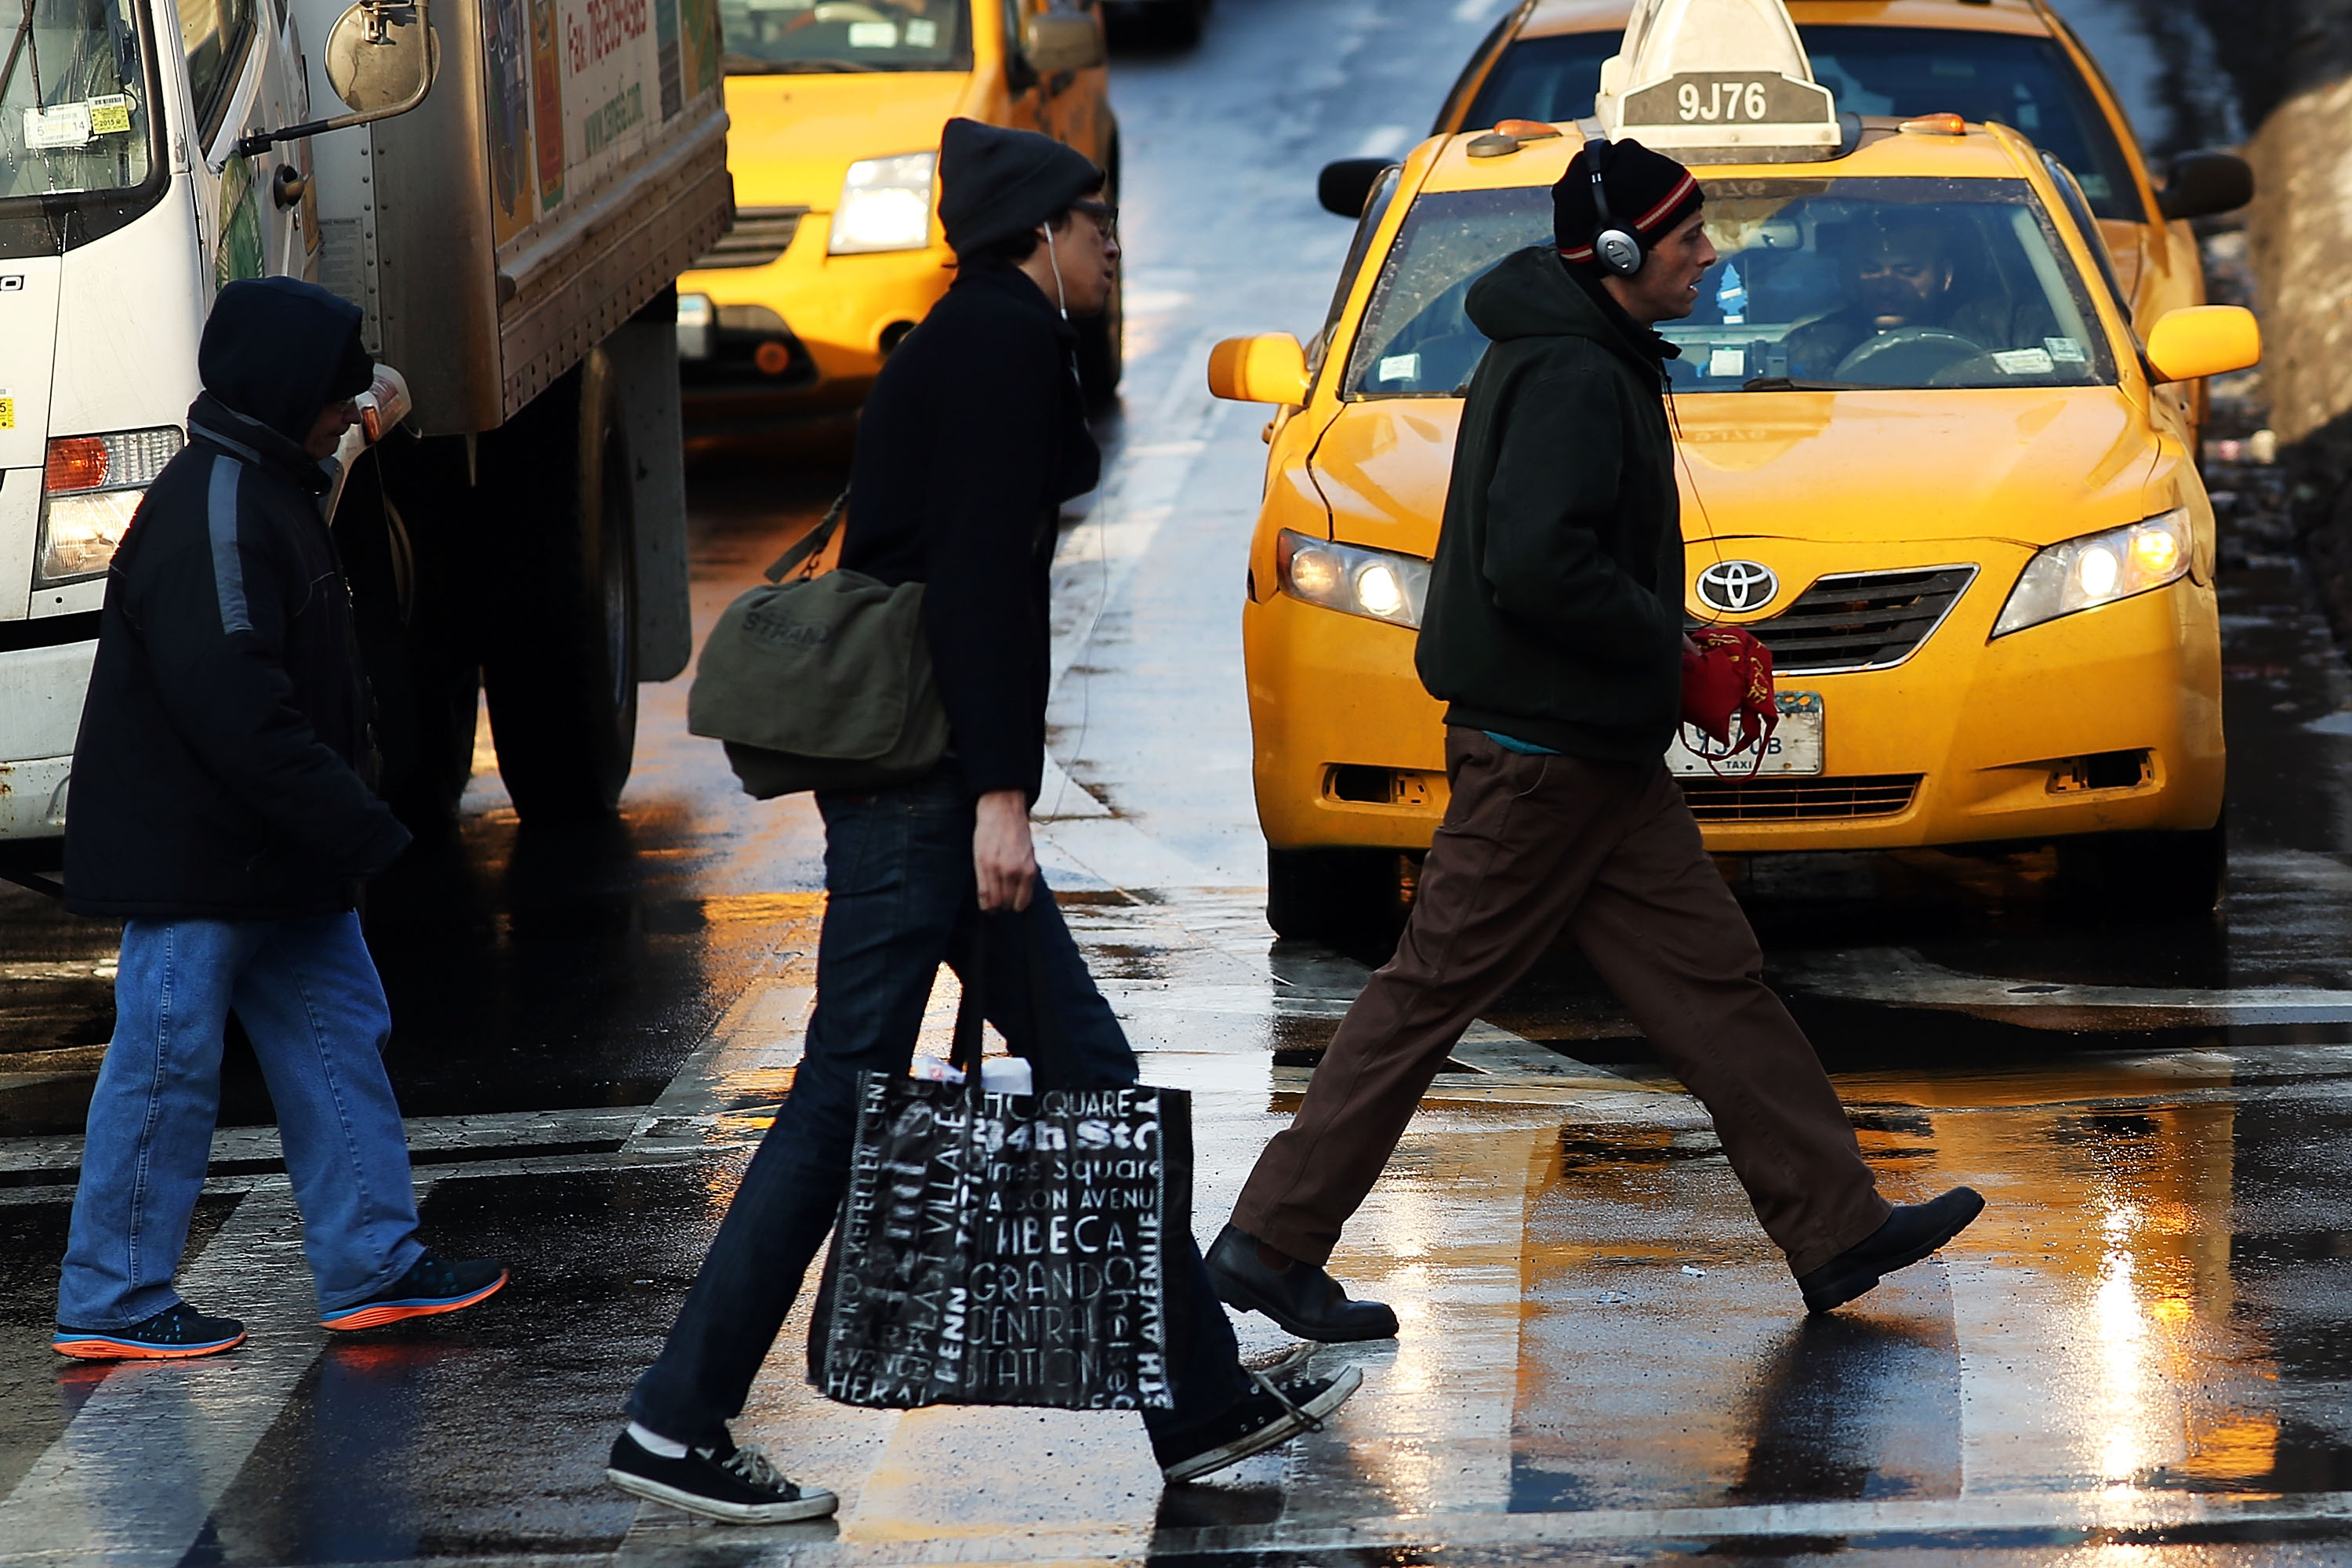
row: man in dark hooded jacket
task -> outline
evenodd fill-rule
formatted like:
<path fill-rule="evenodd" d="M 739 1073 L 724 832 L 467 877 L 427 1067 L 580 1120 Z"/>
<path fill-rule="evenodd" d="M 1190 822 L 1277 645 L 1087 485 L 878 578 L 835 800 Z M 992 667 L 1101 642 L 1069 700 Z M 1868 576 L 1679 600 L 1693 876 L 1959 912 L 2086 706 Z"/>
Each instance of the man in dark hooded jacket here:
<path fill-rule="evenodd" d="M 350 1331 L 472 1305 L 506 1280 L 495 1260 L 442 1262 L 422 1247 L 399 1110 L 383 1063 L 389 1013 L 355 913 L 357 888 L 399 855 L 409 837 L 368 785 L 370 698 L 356 650 L 348 591 L 320 505 L 331 456 L 373 374 L 356 307 L 313 285 L 277 278 L 228 284 L 204 330 L 188 442 L 150 488 L 110 567 L 98 648 L 73 766 L 66 850 L 67 903 L 79 913 L 123 919 L 115 1027 L 95 1089 L 60 1289 L 55 1349 L 84 1359 L 174 1358 L 216 1353 L 242 1341 L 242 1325 L 191 1308 L 171 1283 L 206 1172 L 227 1014 L 235 1011 L 253 1045 L 275 1106 L 324 1327 Z"/>
<path fill-rule="evenodd" d="M 863 1073 L 907 1073 L 940 964 L 946 961 L 982 993 L 986 1016 L 1031 1067 L 1038 1091 L 1134 1084 L 1136 1061 L 1036 868 L 1027 815 L 1043 771 L 1051 565 L 1061 503 L 1096 484 L 1099 456 L 1084 421 L 1070 316 L 1100 312 L 1115 279 L 1115 212 L 1092 199 L 1105 177 L 1086 157 L 1045 136 L 953 119 L 946 123 L 940 162 L 941 224 L 960 266 L 955 284 L 887 361 L 861 417 L 842 563 L 888 583 L 924 582 L 924 627 L 950 730 L 950 756 L 929 777 L 894 789 L 817 795 L 826 830 L 826 908 L 818 952 L 816 1004 L 791 1090 L 751 1163 L 657 1362 L 637 1382 L 606 1475 L 625 1490 L 725 1522 L 779 1522 L 832 1512 L 834 1494 L 789 1480 L 729 1432 L 833 1222 L 847 1182 Z M 1172 1408 L 1144 1413 L 1164 1476 L 1188 1481 L 1291 1437 L 1339 1406 L 1361 1382 L 1355 1368 L 1336 1377 L 1246 1373 L 1185 1217 L 1171 1216 L 1163 1256 Z"/>
<path fill-rule="evenodd" d="M 1842 1108 L 1809 1043 L 1760 977 L 1760 952 L 1663 759 L 1681 713 L 1683 552 L 1664 363 L 1676 353 L 1652 324 L 1688 315 L 1716 253 L 1701 225 L 1701 190 L 1681 164 L 1631 142 L 1586 144 L 1554 190 L 1556 244 L 1517 251 L 1473 285 L 1466 310 L 1491 342 L 1469 386 L 1416 658 L 1425 686 L 1445 702 L 1451 802 L 1421 872 L 1417 897 L 1393 960 L 1373 975 L 1335 1035 L 1292 1124 L 1265 1151 L 1208 1261 L 1224 1297 L 1308 1338 L 1345 1341 L 1394 1333 L 1394 1316 L 1381 1304 L 1351 1300 L 1322 1267 L 1459 1036 L 1565 931 L 1617 992 L 1663 1059 L 1711 1111 L 1727 1159 L 1813 1311 L 1829 1310 L 1948 1241 L 1982 1206 L 1969 1188 L 1896 1209 L 1879 1195 Z"/>

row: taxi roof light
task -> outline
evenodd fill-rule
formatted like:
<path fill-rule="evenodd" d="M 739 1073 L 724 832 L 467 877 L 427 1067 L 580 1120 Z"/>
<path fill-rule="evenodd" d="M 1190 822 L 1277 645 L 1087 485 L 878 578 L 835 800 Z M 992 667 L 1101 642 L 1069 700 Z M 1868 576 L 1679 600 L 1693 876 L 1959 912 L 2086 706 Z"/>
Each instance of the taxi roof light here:
<path fill-rule="evenodd" d="M 1803 44 L 1782 0 L 1636 0 L 1620 51 L 1602 64 L 1595 110 L 1603 134 L 1612 140 L 1630 134 L 1686 163 L 1811 161 L 1834 157 L 1845 139 L 1832 94 L 1815 80 Z"/>
<path fill-rule="evenodd" d="M 1960 114 L 1950 111 L 1942 111 L 1905 120 L 1897 126 L 1900 132 L 1916 135 L 1964 136 L 1967 132 L 1966 122 Z"/>

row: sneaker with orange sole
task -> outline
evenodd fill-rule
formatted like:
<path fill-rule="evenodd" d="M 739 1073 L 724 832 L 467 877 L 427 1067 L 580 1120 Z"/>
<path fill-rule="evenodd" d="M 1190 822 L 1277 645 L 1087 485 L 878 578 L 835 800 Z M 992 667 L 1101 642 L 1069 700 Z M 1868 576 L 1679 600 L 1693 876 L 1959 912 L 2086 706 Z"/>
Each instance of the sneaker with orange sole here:
<path fill-rule="evenodd" d="M 51 1343 L 55 1351 L 67 1356 L 89 1360 L 184 1359 L 217 1354 L 236 1347 L 247 1338 L 244 1325 L 236 1320 L 207 1316 L 182 1302 L 123 1330 L 83 1329 L 59 1325 Z"/>
<path fill-rule="evenodd" d="M 456 1311 L 473 1305 L 494 1294 L 508 1282 L 509 1274 L 501 1260 L 487 1258 L 445 1262 L 428 1253 L 383 1291 L 324 1315 L 320 1324 L 331 1331 L 362 1331 L 409 1319 Z"/>

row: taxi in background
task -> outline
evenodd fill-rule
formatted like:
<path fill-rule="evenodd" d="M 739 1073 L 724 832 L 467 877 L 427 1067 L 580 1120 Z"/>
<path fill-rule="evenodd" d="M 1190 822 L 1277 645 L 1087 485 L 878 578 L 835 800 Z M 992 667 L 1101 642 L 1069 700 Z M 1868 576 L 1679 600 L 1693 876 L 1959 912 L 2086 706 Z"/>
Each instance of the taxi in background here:
<path fill-rule="evenodd" d="M 1955 111 L 1966 121 L 2008 124 L 2068 166 L 2095 216 L 2142 331 L 2169 310 L 2205 300 L 2201 258 L 2189 221 L 2242 207 L 2254 193 L 2250 166 L 2226 151 L 2193 151 L 2172 159 L 2160 181 L 2151 174 L 2119 100 L 2087 51 L 2046 0 L 1792 0 L 1788 6 L 1818 80 L 1845 112 L 1899 118 Z M 1521 0 L 1481 44 L 1450 91 L 1432 134 L 1485 128 L 1509 118 L 1563 122 L 1591 115 L 1602 61 L 1614 53 L 1633 7 L 1629 0 Z M 2179 388 L 2202 421 L 2202 386 Z"/>
<path fill-rule="evenodd" d="M 2079 186 L 2064 166 L 2006 125 L 1840 115 L 1776 0 L 1644 0 L 1602 96 L 1594 134 L 1633 135 L 1694 165 L 1719 259 L 1690 319 L 1669 324 L 1691 622 L 1744 626 L 1774 651 L 1784 717 L 1769 755 L 1712 761 L 1688 729 L 1669 753 L 1711 849 L 1728 853 L 2054 842 L 2084 881 L 2137 907 L 2210 910 L 2221 882 L 2224 762 L 2212 514 L 2184 409 L 2165 387 L 2253 363 L 2260 343 L 2252 316 L 2233 307 L 2183 307 L 2153 322 L 2143 347 Z M 1213 392 L 1278 406 L 1243 616 L 1258 811 L 1269 850 L 1270 920 L 1284 935 L 1330 934 L 1397 900 L 1447 803 L 1440 708 L 1415 677 L 1413 649 L 1465 386 L 1486 344 L 1463 311 L 1470 284 L 1511 251 L 1550 241 L 1550 189 L 1582 141 L 1577 127 L 1517 121 L 1423 143 L 1373 192 L 1324 330 L 1306 350 L 1286 333 L 1227 341 L 1211 357 Z"/>
<path fill-rule="evenodd" d="M 1108 94 L 1103 22 L 1092 0 L 719 0 L 737 224 L 678 285 L 681 372 L 688 419 L 708 431 L 857 406 L 888 353 L 946 290 L 954 274 L 936 214 L 937 151 L 946 120 L 956 117 L 1050 133 L 1108 171 L 1115 200 L 1120 149 Z M 1120 375 L 1120 318 L 1116 289 L 1108 314 L 1081 325 L 1080 367 L 1091 396 L 1108 400 Z"/>

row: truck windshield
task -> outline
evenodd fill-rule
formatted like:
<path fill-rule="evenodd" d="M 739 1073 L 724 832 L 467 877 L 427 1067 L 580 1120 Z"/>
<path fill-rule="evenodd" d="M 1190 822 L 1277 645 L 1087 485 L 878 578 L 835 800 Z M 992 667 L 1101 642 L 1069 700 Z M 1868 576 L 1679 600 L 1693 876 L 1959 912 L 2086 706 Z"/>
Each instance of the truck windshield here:
<path fill-rule="evenodd" d="M 968 0 L 719 0 L 725 44 L 724 68 L 729 75 L 963 70 L 971 65 Z"/>
<path fill-rule="evenodd" d="M 2095 384 L 2115 379 L 2114 354 L 2050 221 L 2024 181 L 1913 178 L 1706 181 L 1707 229 L 1722 258 L 1702 279 L 1694 316 L 1660 328 L 1681 353 L 1667 367 L 1675 390 L 1685 393 L 1832 389 L 1938 389 Z M 1416 202 L 1387 260 L 1349 363 L 1348 396 L 1448 397 L 1465 388 L 1487 343 L 1464 312 L 1471 284 L 1508 253 L 1550 239 L 1550 192 L 1543 187 L 1429 195 Z"/>
<path fill-rule="evenodd" d="M 0 199 L 131 190 L 147 182 L 152 162 L 149 78 L 132 0 L 34 0 L 15 18 L 0 17 Z"/>
<path fill-rule="evenodd" d="M 2060 45 L 2049 38 L 1956 29 L 1812 24 L 1799 28 L 1817 80 L 1833 93 L 1839 110 L 1868 116 L 1913 116 L 1951 111 L 1970 121 L 2004 123 L 2059 157 L 2076 174 L 2095 212 L 2102 217 L 2146 222 L 2130 164 L 2105 114 Z M 1601 63 L 1622 47 L 1622 35 L 1611 30 L 1522 38 L 1498 58 L 1465 114 L 1464 128 L 1481 129 L 1510 117 L 1562 122 L 1592 115 Z"/>

